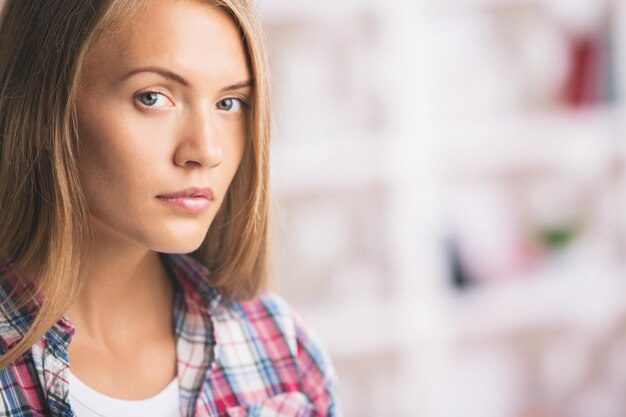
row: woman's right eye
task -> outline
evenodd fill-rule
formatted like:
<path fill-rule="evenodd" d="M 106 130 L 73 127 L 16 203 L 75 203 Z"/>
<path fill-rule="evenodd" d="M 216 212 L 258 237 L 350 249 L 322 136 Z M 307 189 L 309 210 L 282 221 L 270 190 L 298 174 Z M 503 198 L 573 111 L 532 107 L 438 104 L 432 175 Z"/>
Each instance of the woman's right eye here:
<path fill-rule="evenodd" d="M 143 105 L 147 107 L 153 108 L 162 107 L 173 106 L 172 102 L 163 94 L 158 92 L 152 91 L 141 93 L 136 96 L 136 100 L 137 100 Z"/>

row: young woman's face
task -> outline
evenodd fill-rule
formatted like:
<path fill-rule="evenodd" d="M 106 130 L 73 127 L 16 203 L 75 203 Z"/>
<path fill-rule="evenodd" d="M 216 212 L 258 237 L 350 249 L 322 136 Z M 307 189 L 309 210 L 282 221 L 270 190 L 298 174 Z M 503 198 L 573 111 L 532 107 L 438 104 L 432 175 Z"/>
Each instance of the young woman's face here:
<path fill-rule="evenodd" d="M 194 0 L 151 0 L 135 16 L 97 45 L 87 59 L 82 78 L 77 105 L 81 176 L 98 233 L 108 233 L 160 252 L 185 253 L 195 250 L 202 242 L 242 159 L 246 140 L 246 102 L 252 93 L 246 55 L 238 29 L 226 12 Z"/>

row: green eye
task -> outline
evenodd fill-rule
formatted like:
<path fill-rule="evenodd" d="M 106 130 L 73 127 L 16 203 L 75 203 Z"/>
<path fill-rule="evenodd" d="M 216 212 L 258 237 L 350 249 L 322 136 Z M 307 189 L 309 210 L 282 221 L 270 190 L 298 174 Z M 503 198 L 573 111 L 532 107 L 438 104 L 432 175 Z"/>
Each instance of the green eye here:
<path fill-rule="evenodd" d="M 142 93 L 137 96 L 137 100 L 143 105 L 147 107 L 162 107 L 168 105 L 168 100 L 163 94 L 153 91 Z"/>
<path fill-rule="evenodd" d="M 242 100 L 235 98 L 227 98 L 222 100 L 217 103 L 217 109 L 222 110 L 230 112 L 236 112 L 240 110 L 243 106 Z"/>

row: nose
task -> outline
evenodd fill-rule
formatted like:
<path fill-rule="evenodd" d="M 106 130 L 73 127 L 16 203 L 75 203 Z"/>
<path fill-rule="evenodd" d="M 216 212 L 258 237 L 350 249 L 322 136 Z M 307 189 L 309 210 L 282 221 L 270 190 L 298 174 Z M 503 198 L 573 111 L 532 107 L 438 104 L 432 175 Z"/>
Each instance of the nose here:
<path fill-rule="evenodd" d="M 218 136 L 216 126 L 212 122 L 210 114 L 198 112 L 189 117 L 184 123 L 181 134 L 181 138 L 175 151 L 174 160 L 176 164 L 181 167 L 195 166 L 212 167 L 218 166 L 223 161 L 223 153 L 218 140 Z"/>

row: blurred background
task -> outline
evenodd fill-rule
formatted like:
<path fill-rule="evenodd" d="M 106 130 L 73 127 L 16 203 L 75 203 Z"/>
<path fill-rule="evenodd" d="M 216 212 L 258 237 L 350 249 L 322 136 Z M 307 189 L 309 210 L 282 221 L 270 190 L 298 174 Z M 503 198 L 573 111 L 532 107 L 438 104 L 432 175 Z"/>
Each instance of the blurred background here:
<path fill-rule="evenodd" d="M 327 346 L 340 375 L 340 401 L 347 417 L 626 417 L 626 104 L 626 2 L 616 0 L 349 0 L 334 1 L 258 0 L 270 42 L 274 95 L 273 189 L 274 223 L 272 228 L 276 288 L 297 308 Z"/>

